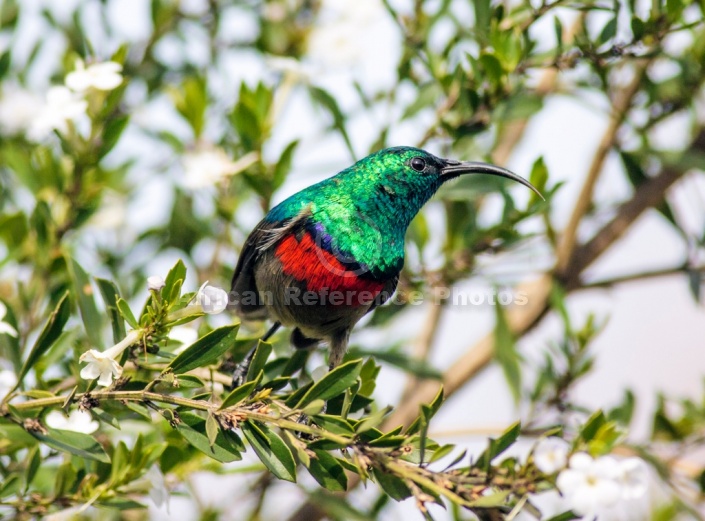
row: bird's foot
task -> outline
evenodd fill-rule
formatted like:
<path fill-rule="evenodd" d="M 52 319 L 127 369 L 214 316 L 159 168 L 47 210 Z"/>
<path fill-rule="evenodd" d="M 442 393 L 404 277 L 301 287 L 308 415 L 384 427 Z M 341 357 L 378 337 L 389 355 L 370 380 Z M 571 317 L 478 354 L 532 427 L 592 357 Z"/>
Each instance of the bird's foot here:
<path fill-rule="evenodd" d="M 312 423 L 311 417 L 305 414 L 301 414 L 296 421 L 296 423 L 311 427 Z M 309 442 L 314 440 L 317 437 L 311 433 L 299 431 L 297 435 L 301 440 Z"/>
<path fill-rule="evenodd" d="M 232 375 L 232 379 L 231 388 L 234 389 L 242 385 L 246 382 L 248 372 L 254 355 L 255 349 L 252 349 L 246 356 L 235 368 Z"/>

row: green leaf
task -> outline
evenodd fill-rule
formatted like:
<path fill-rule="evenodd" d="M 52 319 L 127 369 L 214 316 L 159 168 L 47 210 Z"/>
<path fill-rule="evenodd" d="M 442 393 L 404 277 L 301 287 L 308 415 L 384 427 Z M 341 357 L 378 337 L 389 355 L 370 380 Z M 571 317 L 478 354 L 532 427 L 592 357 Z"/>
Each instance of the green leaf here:
<path fill-rule="evenodd" d="M 593 439 L 600 429 L 607 421 L 604 414 L 600 409 L 591 415 L 586 422 L 582 428 L 580 432 L 580 436 L 584 441 L 589 442 Z"/>
<path fill-rule="evenodd" d="M 309 466 L 307 467 L 309 472 L 319 484 L 328 490 L 342 492 L 347 490 L 347 477 L 343 467 L 338 460 L 326 451 L 318 450 L 314 450 L 316 457 L 311 457 Z"/>
<path fill-rule="evenodd" d="M 607 23 L 603 28 L 598 38 L 598 44 L 601 45 L 611 40 L 615 37 L 617 29 L 617 17 L 615 16 L 614 18 L 610 19 Z"/>
<path fill-rule="evenodd" d="M 182 286 L 186 276 L 186 268 L 182 260 L 180 258 L 170 270 L 165 279 L 165 285 L 161 293 L 163 298 L 167 300 L 171 304 L 175 303 L 179 298 Z"/>
<path fill-rule="evenodd" d="M 318 87 L 313 86 L 309 86 L 309 91 L 313 100 L 328 111 L 331 115 L 333 119 L 333 128 L 337 130 L 341 135 L 353 159 L 356 157 L 352 144 L 346 129 L 345 118 L 335 98 L 326 91 Z"/>
<path fill-rule="evenodd" d="M 72 464 L 71 461 L 66 461 L 60 465 L 56 471 L 54 483 L 53 492 L 55 497 L 60 497 L 64 495 L 73 488 L 77 477 L 77 473 Z"/>
<path fill-rule="evenodd" d="M 182 83 L 181 90 L 172 92 L 175 106 L 181 115 L 185 118 L 192 128 L 195 137 L 198 139 L 202 132 L 205 122 L 205 114 L 208 103 L 206 83 L 205 77 L 195 77 L 191 76 L 186 78 Z"/>
<path fill-rule="evenodd" d="M 571 511 L 570 511 L 554 516 L 547 520 L 548 521 L 571 521 L 579 519 L 582 519 L 582 517 L 575 514 Z"/>
<path fill-rule="evenodd" d="M 299 401 L 295 408 L 299 409 L 304 407 L 316 399 L 327 400 L 341 393 L 352 386 L 356 381 L 360 373 L 362 366 L 362 360 L 354 360 L 342 364 L 331 371 L 319 381 L 315 383 Z"/>
<path fill-rule="evenodd" d="M 296 481 L 296 465 L 292 454 L 289 448 L 280 437 L 265 425 L 259 424 L 255 426 L 249 421 L 242 423 L 242 431 L 250 445 L 264 465 L 278 478 L 284 480 L 294 482 Z"/>
<path fill-rule="evenodd" d="M 189 412 L 185 412 L 180 414 L 181 421 L 176 428 L 180 435 L 194 447 L 203 453 L 217 461 L 224 463 L 241 460 L 242 456 L 230 437 L 226 436 L 222 431 L 218 432 L 212 446 L 206 432 L 207 428 L 205 420 L 195 414 Z"/>
<path fill-rule="evenodd" d="M 11 59 L 11 55 L 9 49 L 0 56 L 0 79 L 2 79 L 7 73 L 10 67 Z"/>
<path fill-rule="evenodd" d="M 261 371 L 262 373 L 272 350 L 272 344 L 260 340 L 256 348 L 247 373 L 246 381 L 251 381 L 257 378 Z"/>
<path fill-rule="evenodd" d="M 66 261 L 73 283 L 74 289 L 83 323 L 90 342 L 95 349 L 103 349 L 104 345 L 103 340 L 101 335 L 102 315 L 98 312 L 95 301 L 93 296 L 94 292 L 91 282 L 88 276 L 81 266 L 72 258 L 67 256 Z"/>
<path fill-rule="evenodd" d="M 516 422 L 506 429 L 504 433 L 497 439 L 491 438 L 489 440 L 489 446 L 478 458 L 475 467 L 486 470 L 489 469 L 491 462 L 508 448 L 516 441 L 521 431 L 520 423 Z"/>
<path fill-rule="evenodd" d="M 0 499 L 16 494 L 20 492 L 21 480 L 19 474 L 13 473 L 4 477 L 3 481 L 0 484 Z"/>
<path fill-rule="evenodd" d="M 117 287 L 113 282 L 106 279 L 96 278 L 97 283 L 111 321 L 114 342 L 117 343 L 126 337 L 126 332 L 124 324 L 124 319 L 118 308 L 117 303 L 120 296 Z"/>
<path fill-rule="evenodd" d="M 30 486 L 39 468 L 42 461 L 41 455 L 39 451 L 39 446 L 37 445 L 30 450 L 24 460 L 27 461 L 27 466 L 25 472 L 25 484 L 24 489 L 26 493 Z"/>
<path fill-rule="evenodd" d="M 214 415 L 210 411 L 207 417 L 205 426 L 206 430 L 206 434 L 209 442 L 211 449 L 215 443 L 218 434 L 220 430 L 218 423 Z"/>
<path fill-rule="evenodd" d="M 258 384 L 262 377 L 263 373 L 260 371 L 259 377 L 254 380 L 245 383 L 231 391 L 223 401 L 218 410 L 227 408 L 238 404 L 250 396 Z"/>
<path fill-rule="evenodd" d="M 114 497 L 112 498 L 102 499 L 96 502 L 97 506 L 107 507 L 107 508 L 119 510 L 142 510 L 148 508 L 147 506 L 141 503 L 131 499 L 119 497 Z"/>
<path fill-rule="evenodd" d="M 495 358 L 500 365 L 502 369 L 516 404 L 521 399 L 521 378 L 520 357 L 516 349 L 514 336 L 509 327 L 503 307 L 499 303 L 495 306 L 496 314 L 496 321 L 494 351 Z"/>
<path fill-rule="evenodd" d="M 440 387 L 433 401 L 429 404 L 430 408 L 430 415 L 428 418 L 428 422 L 436 414 L 443 402 L 444 396 L 444 392 L 443 387 Z M 421 425 L 422 419 L 421 415 L 415 419 L 406 431 L 406 434 L 409 435 L 419 432 Z"/>
<path fill-rule="evenodd" d="M 563 50 L 563 28 L 561 20 L 558 16 L 554 16 L 554 30 L 556 38 L 556 53 L 559 57 Z"/>
<path fill-rule="evenodd" d="M 283 183 L 287 175 L 291 169 L 291 165 L 294 153 L 300 141 L 296 140 L 289 143 L 282 153 L 274 169 L 273 178 L 273 188 L 276 189 Z"/>
<path fill-rule="evenodd" d="M 543 156 L 540 156 L 533 164 L 530 175 L 530 181 L 540 192 L 544 192 L 548 178 L 548 170 L 545 164 Z M 530 205 L 540 200 L 539 196 L 532 191 L 530 197 Z"/>
<path fill-rule="evenodd" d="M 139 324 L 134 315 L 129 307 L 128 303 L 122 298 L 118 298 L 117 303 L 117 307 L 120 313 L 126 322 L 134 329 L 139 328 Z"/>
<path fill-rule="evenodd" d="M 239 328 L 239 324 L 227 326 L 216 329 L 195 342 L 171 361 L 167 368 L 176 374 L 184 373 L 196 368 L 208 365 L 214 362 L 234 344 Z"/>
<path fill-rule="evenodd" d="M 315 416 L 314 420 L 320 427 L 330 432 L 331 433 L 346 436 L 352 436 L 355 432 L 349 421 L 338 416 L 321 414 Z"/>
<path fill-rule="evenodd" d="M 644 35 L 645 31 L 645 25 L 643 21 L 639 18 L 637 16 L 633 16 L 631 20 L 631 28 L 633 35 L 635 41 L 641 40 Z"/>
<path fill-rule="evenodd" d="M 98 153 L 99 158 L 101 158 L 108 154 L 115 146 L 127 125 L 130 117 L 126 115 L 122 115 L 109 119 L 106 123 L 104 128 L 101 142 Z"/>
<path fill-rule="evenodd" d="M 29 355 L 22 368 L 18 376 L 18 383 L 22 381 L 24 377 L 27 373 L 34 365 L 52 346 L 60 336 L 67 321 L 70 315 L 70 304 L 68 298 L 68 291 L 61 298 L 31 350 Z"/>
<path fill-rule="evenodd" d="M 73 454 L 82 458 L 98 461 L 104 463 L 110 463 L 110 458 L 102 447 L 92 436 L 82 433 L 70 431 L 48 428 L 48 434 L 43 434 L 39 432 L 29 432 L 32 436 L 53 449 Z"/>
<path fill-rule="evenodd" d="M 355 429 L 356 434 L 360 434 L 377 427 L 381 424 L 384 419 L 392 410 L 391 406 L 388 406 L 372 414 L 365 416 L 361 421 L 356 424 Z"/>
<path fill-rule="evenodd" d="M 376 481 L 388 496 L 397 501 L 401 501 L 411 496 L 411 492 L 405 483 L 398 477 L 392 474 L 383 471 L 377 468 L 373 468 L 373 475 Z"/>
<path fill-rule="evenodd" d="M 475 31 L 478 41 L 484 46 L 487 42 L 489 34 L 491 16 L 491 9 L 490 0 L 473 0 L 473 4 L 475 15 Z"/>
<path fill-rule="evenodd" d="M 624 398 L 621 404 L 611 410 L 607 416 L 609 420 L 617 422 L 627 427 L 631 422 L 631 421 L 635 407 L 635 398 L 634 393 L 630 390 L 624 390 Z"/>

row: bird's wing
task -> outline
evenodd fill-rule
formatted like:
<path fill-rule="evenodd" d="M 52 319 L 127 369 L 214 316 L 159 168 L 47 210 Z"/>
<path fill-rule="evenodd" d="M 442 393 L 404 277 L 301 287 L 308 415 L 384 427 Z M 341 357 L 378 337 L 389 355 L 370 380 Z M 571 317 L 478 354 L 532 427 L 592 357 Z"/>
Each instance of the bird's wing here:
<path fill-rule="evenodd" d="M 306 208 L 293 218 L 282 222 L 270 222 L 264 219 L 255 227 L 248 237 L 243 247 L 232 278 L 231 287 L 231 298 L 232 306 L 238 314 L 244 317 L 254 319 L 267 319 L 267 312 L 264 304 L 258 294 L 255 278 L 255 268 L 257 261 L 262 254 L 274 246 L 283 238 L 291 233 L 295 233 L 299 230 L 310 215 L 310 210 Z"/>

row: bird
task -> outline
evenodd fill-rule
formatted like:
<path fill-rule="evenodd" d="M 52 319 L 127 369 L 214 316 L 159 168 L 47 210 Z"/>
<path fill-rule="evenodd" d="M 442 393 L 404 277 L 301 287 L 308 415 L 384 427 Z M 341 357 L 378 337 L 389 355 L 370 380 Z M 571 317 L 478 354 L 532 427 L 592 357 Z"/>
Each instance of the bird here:
<path fill-rule="evenodd" d="M 539 191 L 528 181 L 506 169 L 488 163 L 443 159 L 416 147 L 398 146 L 381 150 L 362 159 L 337 174 L 292 195 L 271 209 L 246 239 L 232 277 L 229 307 L 245 320 L 270 320 L 274 323 L 262 339 L 267 340 L 281 325 L 292 328 L 290 341 L 294 348 L 311 348 L 324 341 L 329 344 L 329 370 L 333 370 L 343 360 L 352 328 L 365 315 L 388 300 L 395 291 L 405 259 L 405 234 L 414 217 L 443 184 L 462 175 L 492 175 L 511 179 L 528 187 L 541 197 Z M 241 381 L 252 356 L 252 351 L 234 373 L 233 385 Z"/>

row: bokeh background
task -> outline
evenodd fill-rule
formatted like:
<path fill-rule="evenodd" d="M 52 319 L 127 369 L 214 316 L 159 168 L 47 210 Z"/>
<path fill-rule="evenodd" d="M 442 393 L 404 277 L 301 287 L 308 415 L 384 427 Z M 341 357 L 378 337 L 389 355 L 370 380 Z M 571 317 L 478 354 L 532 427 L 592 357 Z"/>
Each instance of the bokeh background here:
<path fill-rule="evenodd" d="M 617 407 L 630 389 L 636 401 L 629 439 L 637 443 L 651 439 L 661 396 L 702 400 L 705 369 L 705 328 L 700 290 L 705 254 L 705 185 L 702 144 L 690 145 L 705 125 L 702 4 L 678 1 L 678 18 L 640 31 L 634 20 L 658 20 L 657 2 L 518 2 L 376 0 L 340 1 L 72 0 L 2 1 L 0 125 L 0 298 L 24 303 L 12 309 L 29 324 L 43 312 L 38 272 L 49 269 L 51 258 L 37 259 L 11 220 L 14 215 L 32 216 L 39 201 L 46 202 L 56 224 L 71 218 L 71 225 L 49 248 L 67 248 L 91 274 L 116 278 L 128 296 L 143 299 L 146 276 L 165 274 L 178 258 L 189 266 L 187 285 L 195 290 L 205 279 L 226 288 L 244 238 L 271 205 L 386 145 L 418 145 L 442 156 L 495 161 L 534 181 L 547 171 L 548 204 L 507 220 L 512 210 L 530 208 L 530 191 L 488 180 L 452 184 L 431 202 L 411 228 L 404 287 L 423 292 L 421 304 L 395 307 L 361 323 L 351 340 L 358 352 L 381 351 L 383 367 L 374 396 L 380 404 L 398 404 L 410 382 L 435 382 L 495 329 L 497 310 L 486 301 L 496 289 L 526 294 L 531 308 L 543 297 L 526 284 L 554 271 L 557 243 L 580 205 L 587 178 L 595 181 L 573 241 L 583 245 L 617 215 L 621 205 L 664 168 L 677 168 L 681 173 L 661 204 L 657 198 L 583 274 L 564 302 L 571 322 L 579 328 L 592 315 L 601 329 L 591 342 L 592 369 L 570 386 L 569 401 L 590 410 Z M 117 53 L 124 59 L 125 89 L 117 111 L 128 118 L 112 151 L 94 161 L 94 189 L 75 193 L 26 179 L 41 171 L 41 149 L 69 171 L 58 136 L 40 119 L 47 114 L 46 92 L 75 68 L 75 60 L 107 61 Z M 560 343 L 566 325 L 553 304 L 515 330 L 514 363 L 480 363 L 433 420 L 432 436 L 479 453 L 489 436 L 532 413 L 531 389 L 550 346 Z M 169 509 L 150 508 L 153 519 L 285 519 L 305 500 L 314 483 L 272 484 L 256 517 L 249 517 L 259 498 L 251 489 L 263 478 L 234 464 L 223 473 L 197 472 L 178 487 Z M 434 304 L 432 286 L 449 283 L 462 294 L 485 297 L 481 305 Z M 489 10 L 503 9 L 507 43 L 489 39 Z M 380 519 L 400 520 L 416 514 L 413 500 L 384 507 Z M 374 485 L 354 492 L 351 505 L 370 505 L 378 498 Z M 637 81 L 614 131 L 616 105 Z M 75 118 L 75 132 L 86 134 L 90 126 L 85 115 Z M 591 172 L 606 136 L 610 136 L 596 175 Z M 512 366 L 523 374 L 523 381 L 508 385 Z M 436 509 L 437 520 L 459 516 Z M 188 339 L 197 332 L 185 327 L 177 333 Z M 320 353 L 309 362 L 313 368 L 324 363 Z M 50 276 L 44 283 L 57 287 L 61 282 Z M 215 324 L 234 320 L 221 314 Z"/>

